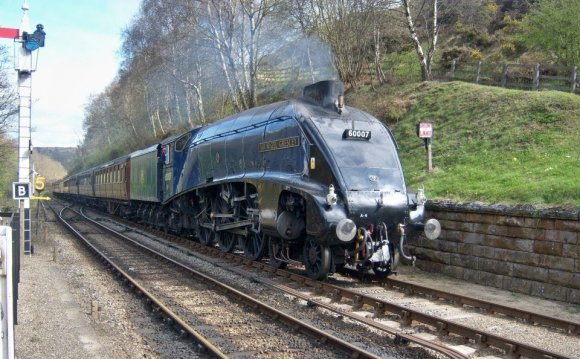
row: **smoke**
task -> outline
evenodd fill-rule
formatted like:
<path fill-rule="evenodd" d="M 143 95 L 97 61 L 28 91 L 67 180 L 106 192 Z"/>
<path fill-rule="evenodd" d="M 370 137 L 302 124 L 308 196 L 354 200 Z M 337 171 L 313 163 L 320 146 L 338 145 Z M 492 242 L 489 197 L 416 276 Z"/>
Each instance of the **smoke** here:
<path fill-rule="evenodd" d="M 279 27 L 274 31 L 268 31 L 268 40 L 279 45 L 276 50 L 263 57 L 258 72 L 259 89 L 263 98 L 272 97 L 276 99 L 294 98 L 300 96 L 304 86 L 323 80 L 338 80 L 339 76 L 335 67 L 334 56 L 330 46 L 315 36 L 306 36 L 298 31 Z"/>

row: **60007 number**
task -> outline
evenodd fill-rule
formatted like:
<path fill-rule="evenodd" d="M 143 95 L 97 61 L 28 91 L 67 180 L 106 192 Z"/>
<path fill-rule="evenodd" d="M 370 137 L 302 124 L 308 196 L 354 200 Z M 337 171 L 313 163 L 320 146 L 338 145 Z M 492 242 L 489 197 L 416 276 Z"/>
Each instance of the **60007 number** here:
<path fill-rule="evenodd" d="M 371 137 L 371 131 L 359 130 L 352 129 L 348 129 L 344 131 L 343 136 L 344 139 L 365 140 L 369 140 Z"/>

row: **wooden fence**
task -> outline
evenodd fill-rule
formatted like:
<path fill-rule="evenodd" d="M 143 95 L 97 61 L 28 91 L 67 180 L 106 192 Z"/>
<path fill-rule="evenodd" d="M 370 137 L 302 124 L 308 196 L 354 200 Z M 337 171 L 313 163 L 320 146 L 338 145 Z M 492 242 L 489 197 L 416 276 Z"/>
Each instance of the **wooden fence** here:
<path fill-rule="evenodd" d="M 530 90 L 552 90 L 565 91 L 580 94 L 580 79 L 578 75 L 578 66 L 570 67 L 552 65 L 532 64 L 508 64 L 486 63 L 481 62 L 473 63 L 464 63 L 453 61 L 451 65 L 451 69 L 445 74 L 445 78 L 452 81 L 456 80 L 458 81 L 473 82 L 480 84 Z"/>

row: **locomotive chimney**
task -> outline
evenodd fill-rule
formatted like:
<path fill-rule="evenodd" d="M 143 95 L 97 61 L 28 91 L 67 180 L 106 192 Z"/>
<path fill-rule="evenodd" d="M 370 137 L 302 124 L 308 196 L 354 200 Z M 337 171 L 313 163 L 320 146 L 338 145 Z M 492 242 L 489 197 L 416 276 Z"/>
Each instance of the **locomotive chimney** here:
<path fill-rule="evenodd" d="M 327 80 L 325 81 L 321 81 L 304 87 L 303 92 L 303 98 L 311 102 L 313 102 L 325 108 L 331 108 L 335 110 L 339 113 L 342 113 L 344 106 L 344 86 L 341 81 Z"/>

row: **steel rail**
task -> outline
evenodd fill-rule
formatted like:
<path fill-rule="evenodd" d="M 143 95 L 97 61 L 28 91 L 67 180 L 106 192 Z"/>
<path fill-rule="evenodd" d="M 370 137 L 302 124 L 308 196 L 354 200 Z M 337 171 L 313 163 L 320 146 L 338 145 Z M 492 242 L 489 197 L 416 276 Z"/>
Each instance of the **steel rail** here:
<path fill-rule="evenodd" d="M 157 297 L 142 286 L 129 274 L 117 265 L 104 253 L 97 248 L 83 235 L 72 226 L 62 215 L 65 210 L 75 211 L 68 207 L 64 207 L 57 216 L 61 223 L 66 226 L 73 235 L 82 240 L 85 245 L 105 261 L 107 262 L 107 265 L 111 267 L 124 278 L 158 308 L 162 311 L 190 335 L 201 345 L 209 351 L 213 356 L 224 359 L 229 357 L 224 353 L 200 333 L 193 328 L 180 318 L 181 317 L 162 303 Z"/>
<path fill-rule="evenodd" d="M 539 324 L 563 330 L 570 334 L 575 335 L 580 333 L 580 323 L 574 321 L 552 317 L 539 313 L 535 313 L 496 303 L 480 299 L 458 294 L 445 292 L 440 290 L 408 282 L 393 278 L 387 278 L 383 280 L 386 286 L 396 288 L 404 292 L 412 294 L 422 294 L 436 298 L 440 298 L 455 303 L 485 310 L 490 313 L 496 313 L 523 320 L 527 322 Z"/>
<path fill-rule="evenodd" d="M 287 286 L 264 278 L 254 278 L 254 280 L 275 288 L 305 301 L 310 305 L 317 306 L 349 318 L 353 320 L 361 322 L 376 329 L 386 332 L 391 335 L 395 336 L 395 338 L 410 341 L 438 352 L 445 355 L 450 358 L 459 359 L 465 359 L 469 357 L 443 344 L 439 344 L 413 335 L 405 333 L 401 330 L 394 328 L 388 326 L 368 318 L 337 308 L 332 305 L 316 299 Z"/>
<path fill-rule="evenodd" d="M 440 353 L 448 357 L 456 359 L 465 359 L 467 356 L 447 346 L 432 342 L 387 326 L 379 323 L 375 321 L 348 313 L 328 305 L 326 303 L 309 298 L 298 292 L 287 287 L 286 288 L 261 278 L 253 278 L 253 280 L 260 281 L 267 285 L 274 287 L 280 290 L 319 306 L 370 326 L 383 331 L 400 339 L 407 340 L 416 344 Z M 229 253 L 225 253 L 217 249 L 194 242 L 188 241 L 182 238 L 170 235 L 161 231 L 153 230 L 160 235 L 172 238 L 194 246 L 199 252 L 212 255 L 241 264 L 252 267 L 257 267 L 267 272 L 279 275 L 286 276 L 296 279 L 296 282 L 308 282 L 312 280 L 305 277 L 283 270 L 278 270 L 268 265 L 250 260 L 241 256 Z M 223 267 L 223 265 L 217 264 L 216 265 Z M 136 225 L 132 222 L 131 225 Z"/>
<path fill-rule="evenodd" d="M 278 270 L 277 275 L 284 276 L 294 281 L 302 283 L 319 291 L 330 293 L 335 300 L 346 298 L 361 306 L 366 305 L 372 307 L 377 315 L 382 315 L 387 312 L 399 315 L 403 321 L 409 324 L 413 321 L 429 325 L 435 328 L 439 331 L 457 335 L 473 340 L 476 344 L 497 348 L 505 351 L 506 355 L 517 355 L 535 359 L 573 359 L 563 355 L 541 348 L 514 340 L 508 339 L 483 330 L 476 329 L 418 311 L 352 291 L 335 285 L 314 280 L 288 271 Z"/>
<path fill-rule="evenodd" d="M 573 359 L 560 354 L 524 343 L 506 338 L 481 330 L 458 324 L 448 320 L 422 313 L 418 311 L 391 303 L 327 283 L 313 280 L 300 274 L 281 269 L 274 268 L 265 263 L 252 261 L 238 255 L 227 253 L 199 244 L 199 248 L 206 253 L 231 260 L 257 269 L 261 271 L 268 272 L 311 287 L 320 293 L 329 292 L 337 301 L 341 298 L 347 298 L 361 306 L 365 304 L 375 309 L 376 313 L 380 315 L 380 311 L 393 313 L 398 315 L 407 323 L 414 321 L 432 326 L 440 331 L 461 336 L 471 340 L 480 345 L 492 347 L 502 350 L 508 355 L 517 355 L 535 359 Z"/>
<path fill-rule="evenodd" d="M 126 236 L 92 219 L 85 216 L 85 219 L 114 235 L 129 241 L 163 259 L 185 270 L 199 278 L 213 287 L 216 291 L 220 291 L 229 295 L 237 300 L 242 300 L 251 308 L 265 314 L 274 319 L 284 323 L 294 330 L 303 332 L 324 343 L 328 343 L 344 352 L 349 353 L 351 357 L 362 358 L 379 359 L 380 357 L 326 332 L 283 312 L 272 307 L 230 286 L 204 274 L 165 255 L 145 246 Z M 97 252 L 100 256 L 104 256 L 104 254 Z M 126 276 L 124 271 L 119 272 Z M 224 353 L 220 354 L 227 357 Z"/>

